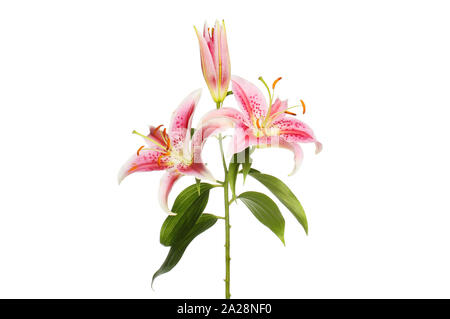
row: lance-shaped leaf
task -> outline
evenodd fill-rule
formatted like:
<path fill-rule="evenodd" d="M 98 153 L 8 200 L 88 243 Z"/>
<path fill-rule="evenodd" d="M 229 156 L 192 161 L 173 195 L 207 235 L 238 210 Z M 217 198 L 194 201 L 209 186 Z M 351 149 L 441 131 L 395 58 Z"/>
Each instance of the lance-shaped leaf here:
<path fill-rule="evenodd" d="M 155 279 L 162 274 L 166 273 L 173 269 L 179 261 L 183 255 L 186 249 L 193 239 L 197 237 L 197 236 L 211 227 L 216 223 L 217 217 L 213 215 L 207 214 L 202 214 L 195 224 L 186 235 L 185 237 L 178 241 L 171 247 L 169 252 L 165 260 L 159 269 L 153 276 L 152 281 L 152 286 Z"/>
<path fill-rule="evenodd" d="M 266 226 L 279 237 L 281 241 L 285 244 L 284 239 L 285 221 L 280 211 L 275 202 L 266 195 L 262 193 L 251 191 L 241 193 L 238 197 L 249 209 L 253 214 L 260 222 Z"/>
<path fill-rule="evenodd" d="M 247 148 L 243 151 L 242 151 L 244 159 L 244 161 L 242 164 L 243 179 L 245 183 L 245 181 L 246 177 L 250 171 L 252 163 L 252 160 L 250 156 L 250 148 Z"/>
<path fill-rule="evenodd" d="M 234 154 L 229 164 L 228 171 L 228 179 L 229 183 L 232 193 L 232 199 L 236 199 L 236 181 L 239 169 L 240 162 L 238 160 L 238 153 Z"/>
<path fill-rule="evenodd" d="M 200 183 L 199 188 L 197 184 L 192 185 L 183 190 L 177 197 L 173 205 L 172 210 L 177 215 L 173 216 L 168 216 L 161 227 L 160 238 L 161 245 L 170 246 L 172 245 L 177 241 L 185 237 L 186 235 L 196 223 L 207 204 L 209 196 L 209 190 L 216 186 L 206 183 Z M 198 191 L 200 188 L 200 196 Z"/>
<path fill-rule="evenodd" d="M 288 208 L 298 221 L 303 227 L 307 235 L 308 233 L 308 224 L 306 215 L 304 210 L 301 204 L 297 198 L 289 188 L 286 184 L 279 179 L 273 176 L 266 174 L 261 173 L 257 170 L 251 169 L 249 175 L 256 179 L 269 189 L 280 201 L 284 205 Z"/>

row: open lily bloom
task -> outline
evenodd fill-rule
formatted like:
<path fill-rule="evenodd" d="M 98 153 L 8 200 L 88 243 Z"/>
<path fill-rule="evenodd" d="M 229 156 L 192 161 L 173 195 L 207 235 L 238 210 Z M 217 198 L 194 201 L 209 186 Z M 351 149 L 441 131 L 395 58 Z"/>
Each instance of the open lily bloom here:
<path fill-rule="evenodd" d="M 147 147 L 143 146 L 139 148 L 135 154 L 122 166 L 118 177 L 119 183 L 127 176 L 136 172 L 144 172 L 162 170 L 167 170 L 161 179 L 159 195 L 160 203 L 162 207 L 165 211 L 170 213 L 168 206 L 168 196 L 175 182 L 184 175 L 190 175 L 200 179 L 206 179 L 211 181 L 215 181 L 214 177 L 200 160 L 194 160 L 194 148 L 201 152 L 202 142 L 198 143 L 199 138 L 196 138 L 198 144 L 195 147 L 191 142 L 191 124 L 194 111 L 201 94 L 201 90 L 197 90 L 187 96 L 175 111 L 172 116 L 168 132 L 164 129 L 161 129 L 162 125 L 155 127 L 151 126 L 150 131 L 148 135 L 143 135 L 134 131 L 133 133 L 137 134 L 143 137 L 147 143 Z"/>
<path fill-rule="evenodd" d="M 295 165 L 291 175 L 296 172 L 303 158 L 303 153 L 299 143 L 315 143 L 316 147 L 316 153 L 320 152 L 322 148 L 322 144 L 317 141 L 311 128 L 296 118 L 286 116 L 293 113 L 288 111 L 287 101 L 282 101 L 277 98 L 274 102 L 267 106 L 266 100 L 261 91 L 254 84 L 234 75 L 231 79 L 233 93 L 242 111 L 233 108 L 225 107 L 207 113 L 202 119 L 203 126 L 210 121 L 216 121 L 219 119 L 226 119 L 232 122 L 235 128 L 235 132 L 230 146 L 232 154 L 240 152 L 250 146 L 263 147 L 279 147 L 291 150 L 294 154 Z M 273 89 L 276 83 L 274 82 Z"/>

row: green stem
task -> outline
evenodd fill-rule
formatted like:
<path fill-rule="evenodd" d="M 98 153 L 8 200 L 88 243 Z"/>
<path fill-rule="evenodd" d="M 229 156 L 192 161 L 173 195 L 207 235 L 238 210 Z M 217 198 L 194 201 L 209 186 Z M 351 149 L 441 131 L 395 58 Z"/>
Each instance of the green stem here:
<path fill-rule="evenodd" d="M 219 142 L 224 172 L 225 175 L 223 187 L 224 189 L 224 197 L 225 217 L 224 215 L 225 223 L 225 263 L 226 269 L 225 280 L 225 298 L 229 300 L 231 296 L 230 291 L 230 259 L 231 261 L 230 254 L 230 231 L 231 225 L 230 227 L 229 206 L 229 198 L 228 194 L 229 186 L 228 172 L 224 154 L 222 140 L 223 138 L 221 134 L 219 136 Z M 220 108 L 220 103 L 217 103 L 217 108 Z"/>

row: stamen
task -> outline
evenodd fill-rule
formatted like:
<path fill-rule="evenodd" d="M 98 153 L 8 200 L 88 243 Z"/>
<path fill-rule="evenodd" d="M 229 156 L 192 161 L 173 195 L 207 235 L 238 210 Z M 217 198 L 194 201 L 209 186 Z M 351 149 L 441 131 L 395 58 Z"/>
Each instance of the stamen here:
<path fill-rule="evenodd" d="M 276 84 L 283 78 L 281 77 L 278 78 L 273 82 L 272 89 L 275 89 Z"/>
<path fill-rule="evenodd" d="M 166 131 L 166 129 L 165 127 L 162 133 L 163 137 L 163 138 L 166 143 L 166 147 L 165 147 L 167 150 L 170 149 L 171 145 L 170 139 Z"/>
<path fill-rule="evenodd" d="M 256 122 L 257 127 L 260 129 L 261 129 L 260 122 L 259 124 L 259 119 L 257 119 Z"/>
<path fill-rule="evenodd" d="M 133 130 L 132 134 L 135 134 L 140 136 L 148 140 L 149 140 L 155 144 L 163 149 L 165 149 L 165 146 L 161 145 L 161 143 L 160 143 L 156 140 L 151 137 L 144 135 L 134 130 Z"/>
<path fill-rule="evenodd" d="M 284 113 L 295 116 L 298 114 L 288 111 L 284 111 Z"/>
<path fill-rule="evenodd" d="M 137 156 L 139 156 L 140 152 L 144 147 L 144 145 L 140 147 L 137 151 Z"/>
<path fill-rule="evenodd" d="M 154 132 L 158 132 L 159 130 L 163 125 L 159 125 L 159 126 L 155 128 Z"/>
<path fill-rule="evenodd" d="M 131 172 L 139 168 L 138 167 L 136 164 L 132 164 L 134 165 L 127 171 L 130 172 Z"/>
<path fill-rule="evenodd" d="M 304 115 L 306 111 L 306 107 L 304 102 L 302 101 L 304 100 L 300 100 L 301 103 L 303 108 L 303 113 Z"/>
<path fill-rule="evenodd" d="M 159 156 L 157 160 L 158 167 L 159 166 L 161 166 L 161 158 L 162 158 L 166 155 L 164 154 L 163 154 Z"/>

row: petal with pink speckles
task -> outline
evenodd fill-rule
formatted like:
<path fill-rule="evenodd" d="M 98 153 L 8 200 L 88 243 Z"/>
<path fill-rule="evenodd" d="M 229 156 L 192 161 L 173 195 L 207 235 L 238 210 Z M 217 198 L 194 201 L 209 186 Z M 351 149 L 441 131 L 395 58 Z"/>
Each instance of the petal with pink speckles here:
<path fill-rule="evenodd" d="M 304 123 L 297 119 L 288 117 L 283 118 L 273 122 L 273 125 L 277 127 L 280 131 L 280 136 L 289 142 L 301 142 L 305 143 L 310 142 L 317 142 L 313 132 L 311 128 Z"/>
<path fill-rule="evenodd" d="M 278 97 L 273 104 L 271 108 L 270 115 L 272 121 L 285 117 L 286 113 L 284 113 L 287 109 L 288 108 L 288 104 L 287 100 L 281 101 Z"/>
<path fill-rule="evenodd" d="M 232 84 L 232 90 L 235 97 L 238 103 L 244 112 L 248 115 L 249 119 L 258 118 L 266 115 L 267 111 L 267 106 L 265 98 L 261 91 L 253 84 L 246 80 L 240 77 L 236 76 L 232 76 L 231 80 Z"/>
<path fill-rule="evenodd" d="M 141 150 L 138 155 L 137 153 L 132 156 L 122 167 L 119 172 L 118 177 L 119 184 L 126 177 L 132 173 L 154 171 L 166 169 L 170 166 L 161 158 L 158 164 L 158 159 L 162 154 L 162 152 L 150 150 Z"/>
<path fill-rule="evenodd" d="M 169 136 L 171 140 L 171 144 L 175 147 L 179 146 L 186 142 L 187 145 L 189 145 L 190 139 L 190 133 L 192 118 L 195 108 L 200 98 L 201 94 L 201 89 L 198 89 L 187 96 L 180 104 L 177 109 L 173 112 L 169 128 Z"/>

